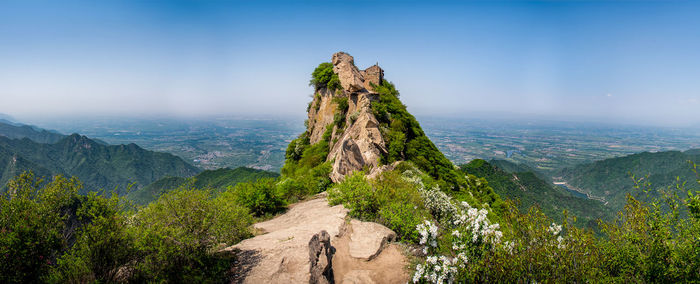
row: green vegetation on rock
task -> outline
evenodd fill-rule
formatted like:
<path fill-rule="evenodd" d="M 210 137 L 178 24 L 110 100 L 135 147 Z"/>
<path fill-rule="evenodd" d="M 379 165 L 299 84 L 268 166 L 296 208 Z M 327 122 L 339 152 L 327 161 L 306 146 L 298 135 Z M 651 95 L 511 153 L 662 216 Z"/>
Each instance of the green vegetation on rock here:
<path fill-rule="evenodd" d="M 329 142 L 333 124 L 329 126 L 323 136 L 323 140 L 315 144 L 310 145 L 308 133 L 304 133 L 290 143 L 288 147 L 285 164 L 282 169 L 281 182 L 280 186 L 283 188 L 283 193 L 289 200 L 298 200 L 310 195 L 325 191 L 332 183 L 329 177 L 331 170 L 331 163 L 326 160 L 329 150 Z"/>
<path fill-rule="evenodd" d="M 325 62 L 320 64 L 312 73 L 312 78 L 310 81 L 310 86 L 314 86 L 316 90 L 320 89 L 325 87 L 332 91 L 342 89 L 338 76 L 333 70 L 333 64 L 329 62 Z"/>
<path fill-rule="evenodd" d="M 434 177 L 443 188 L 455 190 L 464 189 L 466 182 L 463 176 L 455 167 L 437 148 L 424 133 L 415 117 L 409 113 L 399 99 L 399 93 L 393 84 L 385 80 L 380 86 L 372 86 L 379 95 L 379 100 L 372 101 L 371 106 L 374 115 L 380 123 L 380 129 L 386 142 L 388 153 L 382 157 L 381 163 L 388 164 L 402 160 L 409 161 L 416 165 L 419 169 Z"/>

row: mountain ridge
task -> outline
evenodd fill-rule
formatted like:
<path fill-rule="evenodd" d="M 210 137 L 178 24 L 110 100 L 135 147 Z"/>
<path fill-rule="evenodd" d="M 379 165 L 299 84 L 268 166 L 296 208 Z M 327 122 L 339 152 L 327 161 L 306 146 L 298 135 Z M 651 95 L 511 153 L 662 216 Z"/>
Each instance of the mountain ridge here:
<path fill-rule="evenodd" d="M 626 193 L 630 193 L 639 196 L 641 192 L 636 190 L 632 175 L 637 179 L 643 179 L 643 181 L 650 182 L 654 192 L 675 185 L 677 176 L 682 181 L 690 181 L 695 180 L 696 176 L 689 161 L 696 163 L 700 162 L 700 149 L 692 149 L 684 151 L 645 152 L 583 164 L 570 168 L 562 169 L 559 179 L 594 196 L 600 197 L 608 201 L 612 209 L 619 210 L 624 206 Z M 687 183 L 686 186 L 690 188 L 697 188 L 696 183 Z"/>
<path fill-rule="evenodd" d="M 165 175 L 171 175 L 192 176 L 200 170 L 188 164 L 180 158 L 169 154 L 150 151 L 144 149 L 133 143 L 125 145 L 107 145 L 78 134 L 74 134 L 64 137 L 55 143 L 40 143 L 26 137 L 19 139 L 11 139 L 0 135 L 0 148 L 2 152 L 2 158 L 10 161 L 2 167 L 0 180 L 3 188 L 7 181 L 24 171 L 34 171 L 37 176 L 49 177 L 54 175 L 77 176 L 85 185 L 84 191 L 89 190 L 93 191 L 103 189 L 108 190 L 117 189 L 117 192 L 124 192 L 132 183 L 138 188 L 147 185 Z"/>

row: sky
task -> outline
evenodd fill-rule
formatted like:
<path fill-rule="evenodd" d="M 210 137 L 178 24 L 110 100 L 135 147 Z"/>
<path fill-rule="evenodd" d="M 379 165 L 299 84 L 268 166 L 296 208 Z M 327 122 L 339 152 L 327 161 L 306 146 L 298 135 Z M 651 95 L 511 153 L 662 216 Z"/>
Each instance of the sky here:
<path fill-rule="evenodd" d="M 677 126 L 700 124 L 700 5 L 691 1 L 284 1 L 68 1 L 0 0 L 0 112 L 22 119 L 79 115 L 137 116 L 141 115 L 198 116 L 238 115 L 303 117 L 313 89 L 307 85 L 312 71 L 319 63 L 329 61 L 333 52 L 344 51 L 354 56 L 356 65 L 362 69 L 377 63 L 385 70 L 385 78 L 395 83 L 407 108 L 415 114 L 461 117 L 533 116 L 566 119 Z"/>

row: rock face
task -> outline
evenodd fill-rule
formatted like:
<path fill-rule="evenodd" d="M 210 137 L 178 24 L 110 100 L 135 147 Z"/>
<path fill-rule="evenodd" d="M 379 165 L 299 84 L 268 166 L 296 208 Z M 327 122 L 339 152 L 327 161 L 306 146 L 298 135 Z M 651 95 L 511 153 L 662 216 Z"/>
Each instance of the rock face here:
<path fill-rule="evenodd" d="M 309 123 L 308 130 L 310 142 L 311 144 L 315 144 L 321 141 L 323 135 L 326 130 L 326 126 L 332 124 L 334 120 L 334 115 L 337 108 L 337 104 L 333 102 L 334 94 L 326 88 L 321 88 L 315 95 L 308 113 L 308 119 Z"/>
<path fill-rule="evenodd" d="M 232 283 L 407 283 L 409 275 L 403 270 L 407 263 L 397 244 L 389 243 L 395 235 L 391 230 L 379 224 L 354 220 L 346 221 L 348 210 L 341 205 L 329 206 L 323 193 L 315 199 L 293 205 L 288 212 L 271 220 L 255 224 L 255 228 L 265 233 L 244 241 L 224 250 L 234 252 L 238 261 L 231 271 L 235 274 Z"/>
<path fill-rule="evenodd" d="M 354 58 L 348 54 L 343 52 L 339 52 L 332 55 L 332 63 L 334 66 L 334 72 L 338 74 L 342 88 L 349 92 L 356 92 L 360 91 L 364 89 L 364 80 L 359 70 L 354 64 Z"/>
<path fill-rule="evenodd" d="M 342 89 L 333 93 L 324 87 L 317 91 L 311 104 L 308 115 L 308 132 L 311 145 L 322 140 L 323 135 L 329 125 L 333 124 L 335 117 L 339 112 L 333 98 L 344 97 L 348 99 L 348 110 L 342 114 L 345 121 L 344 130 L 334 126 L 327 161 L 333 161 L 332 171 L 330 177 L 335 182 L 342 181 L 345 176 L 357 170 L 361 170 L 366 167 L 375 169 L 379 164 L 379 160 L 383 154 L 387 152 L 385 142 L 378 127 L 379 123 L 371 110 L 371 102 L 380 98 L 374 91 L 370 84 L 380 85 L 383 80 L 383 71 L 377 64 L 361 71 L 354 65 L 354 58 L 348 54 L 341 52 L 332 55 L 333 70 L 338 74 Z"/>

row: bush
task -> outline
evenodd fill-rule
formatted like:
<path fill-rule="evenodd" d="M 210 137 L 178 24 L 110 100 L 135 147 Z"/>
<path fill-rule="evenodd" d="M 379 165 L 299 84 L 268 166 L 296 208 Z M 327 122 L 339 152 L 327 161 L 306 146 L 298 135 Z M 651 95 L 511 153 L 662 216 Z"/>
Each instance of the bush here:
<path fill-rule="evenodd" d="M 309 85 L 314 86 L 316 90 L 325 87 L 332 91 L 335 91 L 342 88 L 337 74 L 333 70 L 333 63 L 325 62 L 320 64 L 312 73 L 312 78 Z"/>
<path fill-rule="evenodd" d="M 525 213 L 520 213 L 515 205 L 508 203 L 501 217 L 504 225 L 502 239 L 499 233 L 493 233 L 494 241 L 481 242 L 479 238 L 492 233 L 473 233 L 490 227 L 485 211 L 472 209 L 458 215 L 458 222 L 436 226 L 428 222 L 417 227 L 429 256 L 415 268 L 414 282 L 437 283 L 452 281 L 461 283 L 484 282 L 510 283 L 539 282 L 607 282 L 672 283 L 694 283 L 700 280 L 700 220 L 690 216 L 682 218 L 679 212 L 683 205 L 690 206 L 693 197 L 681 198 L 676 194 L 686 192 L 682 185 L 675 190 L 658 194 L 661 198 L 647 198 L 649 202 L 637 200 L 630 194 L 627 198 L 627 205 L 615 222 L 601 223 L 602 237 L 589 230 L 580 229 L 570 225 L 576 221 L 566 217 L 561 225 L 556 224 L 535 206 Z"/>
<path fill-rule="evenodd" d="M 288 200 L 298 200 L 308 195 L 318 193 L 326 190 L 332 183 L 329 177 L 332 167 L 330 161 L 326 161 L 329 151 L 329 141 L 333 125 L 330 124 L 323 136 L 323 140 L 313 145 L 309 145 L 308 133 L 305 133 L 291 143 L 287 150 L 286 160 L 281 172 L 282 173 L 281 182 L 278 189 L 281 196 Z"/>
<path fill-rule="evenodd" d="M 408 241 L 416 241 L 418 237 L 415 227 L 429 216 L 429 212 L 423 207 L 421 197 L 414 184 L 403 179 L 397 171 L 390 171 L 384 173 L 375 180 L 368 181 L 363 172 L 356 172 L 346 177 L 344 181 L 329 190 L 328 200 L 331 205 L 342 204 L 350 210 L 350 215 L 354 217 L 369 221 L 374 221 L 382 224 L 395 231 L 400 239 Z"/>
<path fill-rule="evenodd" d="M 8 183 L 8 190 L 0 199 L 0 283 L 28 283 L 47 282 L 51 283 L 122 282 L 225 282 L 232 262 L 228 257 L 215 253 L 224 244 L 232 245 L 250 236 L 249 227 L 253 220 L 247 209 L 225 196 L 213 198 L 210 192 L 192 188 L 192 182 L 164 195 L 136 213 L 120 196 L 114 195 L 108 198 L 92 191 L 86 195 L 77 195 L 81 185 L 77 178 L 68 179 L 58 176 L 45 185 L 30 173 L 24 173 Z"/>
<path fill-rule="evenodd" d="M 128 226 L 128 220 L 123 213 L 123 205 L 117 195 L 107 198 L 97 195 L 94 191 L 85 196 L 80 196 L 81 202 L 76 213 L 77 221 L 86 225 L 77 230 L 75 244 L 63 255 L 57 260 L 57 264 L 52 270 L 47 280 L 54 283 L 63 282 L 75 283 L 86 282 L 99 282 L 110 283 L 117 282 L 119 269 L 134 260 L 138 254 L 134 247 L 135 238 Z"/>
<path fill-rule="evenodd" d="M 364 172 L 357 171 L 346 177 L 344 181 L 336 185 L 329 190 L 328 197 L 329 203 L 332 205 L 342 204 L 350 210 L 349 214 L 354 217 L 366 220 L 374 220 L 379 209 L 380 204 L 374 190 L 365 178 Z"/>
<path fill-rule="evenodd" d="M 415 229 L 417 225 L 424 221 L 425 216 L 417 210 L 416 205 L 404 202 L 396 201 L 382 206 L 378 213 L 378 222 L 395 231 L 399 239 L 409 242 L 418 242 L 418 233 Z"/>
<path fill-rule="evenodd" d="M 233 261 L 226 257 L 215 255 L 215 250 L 223 243 L 231 245 L 250 235 L 247 228 L 252 222 L 245 208 L 240 207 L 227 196 L 221 196 L 212 200 L 209 192 L 188 188 L 181 188 L 165 194 L 145 208 L 134 217 L 135 232 L 137 236 L 136 247 L 142 256 L 136 264 L 131 280 L 138 282 L 162 281 L 182 283 L 224 281 Z"/>
<path fill-rule="evenodd" d="M 45 185 L 31 173 L 24 173 L 9 182 L 7 186 L 8 190 L 0 198 L 0 283 L 35 283 L 45 276 L 56 261 L 61 252 L 69 245 L 69 240 L 64 235 L 73 232 L 67 223 L 79 205 L 77 193 L 81 186 L 80 182 L 76 179 L 68 179 L 58 176 Z"/>
<path fill-rule="evenodd" d="M 221 194 L 221 198 L 232 200 L 241 205 L 247 208 L 256 216 L 260 216 L 277 213 L 283 210 L 286 206 L 286 202 L 278 192 L 275 179 L 271 178 L 265 178 L 252 182 L 240 183 L 230 188 L 225 192 Z"/>

